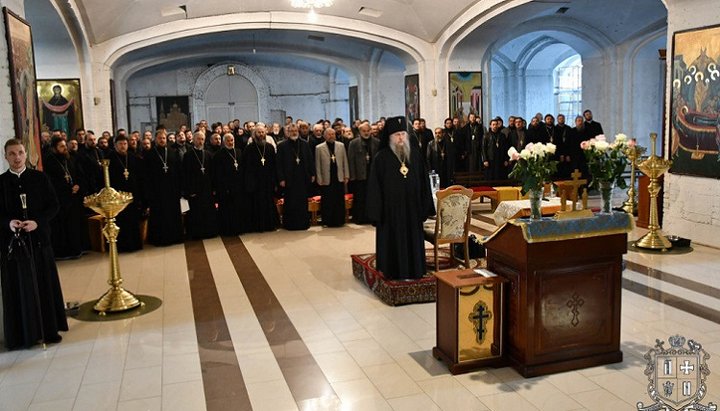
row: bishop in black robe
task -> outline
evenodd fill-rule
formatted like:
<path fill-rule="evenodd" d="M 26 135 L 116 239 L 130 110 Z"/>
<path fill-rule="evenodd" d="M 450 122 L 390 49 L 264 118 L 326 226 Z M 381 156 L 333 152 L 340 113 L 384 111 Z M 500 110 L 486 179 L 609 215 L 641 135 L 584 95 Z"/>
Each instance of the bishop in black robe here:
<path fill-rule="evenodd" d="M 64 310 L 64 302 L 50 239 L 50 221 L 58 211 L 58 202 L 53 188 L 47 176 L 40 171 L 29 169 L 25 166 L 27 155 L 24 147 L 19 140 L 11 139 L 6 143 L 5 150 L 11 168 L 0 176 L 0 246 L 2 250 L 0 277 L 3 300 L 4 337 L 6 347 L 11 350 L 36 345 L 42 338 L 46 343 L 58 342 L 62 339 L 58 332 L 69 330 Z M 8 247 L 15 234 L 10 227 L 11 223 L 30 248 L 24 250 L 16 249 L 11 254 Z M 27 210 L 23 211 L 20 194 L 25 194 Z"/>
<path fill-rule="evenodd" d="M 272 145 L 265 142 L 266 128 L 262 125 L 257 125 L 252 133 L 253 139 L 243 151 L 242 157 L 243 177 L 243 184 L 245 188 L 243 222 L 245 232 L 257 232 L 272 231 L 277 228 L 279 219 L 274 199 L 277 182 L 276 154 Z"/>
<path fill-rule="evenodd" d="M 53 186 L 59 202 L 59 211 L 51 221 L 51 237 L 55 258 L 60 259 L 78 258 L 88 247 L 89 242 L 87 220 L 83 203 L 83 198 L 87 194 L 85 180 L 76 164 L 75 159 L 70 155 L 65 141 L 60 136 L 52 139 L 50 151 L 44 163 L 44 171 L 48 176 Z"/>
<path fill-rule="evenodd" d="M 148 243 L 158 246 L 165 246 L 175 244 L 183 241 L 183 226 L 180 205 L 181 165 L 178 152 L 168 146 L 166 136 L 159 132 L 156 136 L 155 145 L 143 159 L 145 168 L 146 182 L 144 186 L 146 202 L 149 208 L 148 233 Z"/>
<path fill-rule="evenodd" d="M 287 139 L 278 144 L 277 161 L 277 169 L 279 184 L 284 193 L 282 222 L 285 229 L 290 230 L 307 230 L 310 225 L 310 218 L 308 210 L 308 199 L 312 184 L 315 178 L 315 169 L 309 143 L 298 138 L 298 127 L 294 124 L 289 124 L 285 129 L 285 135 Z"/>
<path fill-rule="evenodd" d="M 417 147 L 408 143 L 403 145 L 403 151 L 391 149 L 391 145 L 407 138 L 404 116 L 387 119 L 380 148 L 373 162 L 368 183 L 367 213 L 369 218 L 376 226 L 376 241 L 377 267 L 383 274 L 386 279 L 420 279 L 426 274 L 426 268 L 423 229 L 423 222 L 431 215 L 435 213 L 430 188 L 429 177 L 423 164 L 422 157 Z M 409 150 L 410 156 L 405 155 Z"/>
<path fill-rule="evenodd" d="M 188 238 L 196 239 L 212 238 L 218 235 L 218 226 L 217 211 L 215 205 L 215 199 L 212 192 L 212 155 L 204 148 L 204 135 L 200 134 L 194 138 L 193 147 L 188 148 L 183 158 L 183 177 L 182 181 L 183 195 L 189 203 L 189 210 L 187 214 L 186 226 Z"/>
<path fill-rule="evenodd" d="M 224 236 L 237 236 L 243 232 L 242 220 L 247 217 L 243 215 L 243 200 L 245 196 L 243 182 L 242 168 L 240 163 L 242 154 L 240 150 L 235 148 L 235 137 L 227 134 L 224 138 L 224 146 L 213 157 L 213 167 L 212 184 L 218 206 L 219 233 Z"/>
<path fill-rule="evenodd" d="M 117 240 L 118 251 L 127 252 L 143 249 L 143 239 L 140 227 L 144 206 L 142 185 L 144 173 L 141 160 L 128 152 L 128 142 L 126 136 L 118 136 L 115 140 L 115 148 L 108 156 L 110 161 L 109 168 L 110 186 L 116 190 L 131 193 L 134 199 L 116 218 L 116 223 L 120 228 Z"/>

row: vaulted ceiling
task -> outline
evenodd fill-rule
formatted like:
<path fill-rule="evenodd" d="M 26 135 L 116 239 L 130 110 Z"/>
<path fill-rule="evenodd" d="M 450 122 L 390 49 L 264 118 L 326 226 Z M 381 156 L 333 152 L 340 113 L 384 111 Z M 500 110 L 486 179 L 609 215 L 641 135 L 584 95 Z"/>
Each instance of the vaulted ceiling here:
<path fill-rule="evenodd" d="M 176 23 L 181 26 L 186 19 L 191 19 L 236 14 L 241 18 L 248 18 L 257 13 L 294 12 L 299 10 L 291 7 L 290 0 L 86 0 L 75 0 L 91 44 L 101 43 L 118 36 L 165 23 Z M 406 33 L 431 43 L 436 41 L 446 29 L 470 8 L 486 0 L 380 0 L 337 0 L 333 6 L 317 10 L 320 25 L 324 16 L 336 16 L 386 27 Z M 555 14 L 561 6 L 569 8 L 565 15 L 593 26 L 614 40 L 621 40 L 648 23 L 657 20 L 666 10 L 660 0 L 531 0 L 533 16 Z"/>
<path fill-rule="evenodd" d="M 366 61 L 379 53 L 390 53 L 408 65 L 414 58 L 392 44 L 398 35 L 408 36 L 425 45 L 424 53 L 432 54 L 432 44 L 451 36 L 453 31 L 464 34 L 460 45 L 489 44 L 530 21 L 545 19 L 567 19 L 586 26 L 613 43 L 618 44 L 654 24 L 663 23 L 667 12 L 662 0 L 441 0 L 336 0 L 333 6 L 316 10 L 317 15 L 314 20 L 307 18 L 304 10 L 292 8 L 288 0 L 25 0 L 27 13 L 47 12 L 53 8 L 32 6 L 39 2 L 53 2 L 61 13 L 73 14 L 81 26 L 90 45 L 103 47 L 113 43 L 137 45 L 154 35 L 153 27 L 172 28 L 172 35 L 119 54 L 117 63 L 126 64 L 146 59 L 150 56 L 172 60 L 184 56 L 208 58 L 211 54 L 221 58 L 236 56 L 254 59 L 252 50 L 265 54 L 295 55 L 341 66 L 341 62 Z M 492 13 L 497 7 L 503 11 L 473 30 L 472 17 L 479 13 Z M 370 23 L 377 35 L 363 37 L 361 30 Z M 355 31 L 353 38 L 342 32 L 343 27 Z M 264 23 L 238 28 L 234 23 Z M 49 40 L 58 27 L 48 28 Z M 331 29 L 325 23 L 329 19 L 336 19 Z M 179 38 L 184 29 L 193 36 Z M 338 26 L 336 17 L 347 20 L 338 20 L 347 27 Z M 512 53 L 512 47 L 505 47 L 503 51 Z M 44 27 L 34 26 L 33 32 Z M 212 30 L 202 30 L 215 24 Z"/>

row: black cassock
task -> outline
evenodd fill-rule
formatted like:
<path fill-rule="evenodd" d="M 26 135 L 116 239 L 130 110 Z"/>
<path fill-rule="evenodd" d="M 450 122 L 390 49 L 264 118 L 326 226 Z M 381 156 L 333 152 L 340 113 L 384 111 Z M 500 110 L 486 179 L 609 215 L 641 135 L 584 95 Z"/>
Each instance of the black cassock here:
<path fill-rule="evenodd" d="M 235 236 L 241 234 L 243 229 L 242 222 L 244 218 L 242 214 L 242 202 L 245 195 L 243 185 L 242 169 L 240 164 L 241 158 L 241 151 L 235 148 L 229 149 L 224 147 L 213 156 L 213 187 L 218 205 L 218 211 L 219 233 L 225 236 Z"/>
<path fill-rule="evenodd" d="M 145 177 L 146 181 L 144 185 L 146 203 L 150 210 L 148 222 L 148 243 L 158 246 L 165 246 L 178 243 L 183 241 L 183 226 L 180 205 L 181 163 L 177 151 L 168 147 L 154 147 L 144 156 Z"/>
<path fill-rule="evenodd" d="M 117 240 L 118 251 L 127 252 L 143 249 L 143 241 L 140 228 L 140 224 L 144 207 L 142 186 L 144 173 L 141 160 L 132 154 L 122 155 L 113 150 L 108 156 L 110 161 L 109 168 L 109 174 L 111 187 L 119 191 L 127 192 L 133 194 L 133 200 L 116 218 L 116 223 L 120 228 Z"/>
<path fill-rule="evenodd" d="M 368 186 L 366 210 L 368 217 L 376 226 L 376 241 L 377 267 L 387 279 L 415 279 L 423 277 L 426 272 L 423 227 L 423 222 L 434 213 L 434 206 L 430 190 L 429 179 L 418 148 L 413 146 L 406 178 L 400 173 L 401 161 L 388 147 L 379 151 L 372 164 Z"/>
<path fill-rule="evenodd" d="M 87 221 L 83 204 L 83 199 L 86 194 L 86 182 L 76 163 L 75 159 L 71 156 L 67 157 L 50 152 L 43 163 L 45 172 L 49 178 L 57 196 L 59 204 L 59 211 L 51 221 L 51 239 L 55 257 L 59 259 L 79 257 L 83 251 L 87 250 L 89 243 Z M 78 193 L 73 193 L 71 188 L 75 185 L 79 185 Z"/>
<path fill-rule="evenodd" d="M 243 182 L 245 193 L 243 212 L 243 232 L 256 232 L 271 231 L 277 228 L 279 219 L 274 199 L 277 177 L 276 155 L 273 146 L 266 143 L 262 147 L 253 141 L 244 149 L 242 154 Z"/>
<path fill-rule="evenodd" d="M 325 185 L 319 186 L 321 197 L 321 216 L 322 224 L 328 227 L 339 227 L 345 224 L 345 183 L 338 180 L 338 162 L 332 160 L 336 146 L 334 142 L 326 142 L 331 157 L 330 162 L 329 184 Z"/>
<path fill-rule="evenodd" d="M 440 140 L 434 139 L 427 147 L 427 162 L 429 169 L 437 172 L 440 179 L 440 187 L 445 188 L 453 184 L 454 179 L 455 161 L 455 146 L 447 140 L 447 137 L 444 137 Z"/>
<path fill-rule="evenodd" d="M 308 209 L 308 200 L 311 190 L 312 178 L 315 174 L 315 169 L 309 143 L 299 139 L 294 140 L 288 139 L 283 141 L 278 145 L 277 162 L 278 181 L 285 181 L 283 213 L 283 227 L 288 230 L 307 230 L 311 224 Z"/>
<path fill-rule="evenodd" d="M 68 325 L 65 315 L 63 297 L 51 244 L 50 231 L 50 221 L 58 211 L 58 203 L 53 187 L 45 174 L 35 170 L 27 169 L 18 177 L 9 171 L 0 175 L 0 209 L 1 223 L 0 231 L 2 258 L 2 268 L 0 277 L 2 285 L 5 346 L 9 349 L 29 347 L 37 343 L 43 336 L 47 342 L 58 341 L 58 331 L 68 331 Z M 24 220 L 20 197 L 21 192 L 27 195 L 27 219 L 37 221 L 38 227 L 34 232 L 21 234 L 26 244 L 31 246 L 32 253 L 21 253 L 27 258 L 20 258 L 16 248 L 12 260 L 8 258 L 8 246 L 14 234 L 10 231 L 9 222 L 14 219 Z"/>
<path fill-rule="evenodd" d="M 218 226 L 217 211 L 215 205 L 215 199 L 212 192 L 212 172 L 213 166 L 211 154 L 206 150 L 198 150 L 193 147 L 188 149 L 183 158 L 183 195 L 188 201 L 190 208 L 187 215 L 186 226 L 188 237 L 195 239 L 212 238 L 218 234 Z"/>

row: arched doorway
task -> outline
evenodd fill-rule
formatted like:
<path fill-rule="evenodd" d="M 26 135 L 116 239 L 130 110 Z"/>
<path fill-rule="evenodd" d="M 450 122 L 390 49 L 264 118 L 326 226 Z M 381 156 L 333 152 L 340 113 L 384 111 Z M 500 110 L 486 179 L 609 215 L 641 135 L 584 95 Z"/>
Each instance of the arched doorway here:
<path fill-rule="evenodd" d="M 246 121 L 250 120 L 255 121 L 259 119 L 258 100 L 258 94 L 254 85 L 247 78 L 240 76 L 221 76 L 214 79 L 210 84 L 205 94 L 205 107 L 204 118 L 211 122 L 221 122 L 226 123 L 231 120 L 238 119 L 242 121 Z"/>

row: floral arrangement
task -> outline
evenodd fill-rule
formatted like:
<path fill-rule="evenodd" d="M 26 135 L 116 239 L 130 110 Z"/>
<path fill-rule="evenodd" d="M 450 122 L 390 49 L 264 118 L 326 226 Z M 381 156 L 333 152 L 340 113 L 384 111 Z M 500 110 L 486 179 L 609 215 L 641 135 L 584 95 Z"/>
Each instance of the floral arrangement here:
<path fill-rule="evenodd" d="M 556 146 L 551 143 L 529 143 L 526 147 L 519 152 L 512 146 L 508 151 L 508 155 L 515 164 L 509 176 L 517 180 L 522 182 L 522 194 L 535 189 L 542 189 L 545 182 L 549 182 L 557 170 L 558 161 L 551 159 L 556 151 Z"/>
<path fill-rule="evenodd" d="M 628 141 L 627 136 L 623 134 L 616 134 L 614 143 L 609 143 L 604 135 L 599 135 L 587 141 L 583 141 L 580 145 L 586 157 L 592 180 L 589 186 L 592 188 L 599 188 L 601 182 L 614 183 L 622 189 L 627 188 L 625 180 L 622 175 L 628 165 L 626 153 L 626 149 L 634 145 L 634 141 Z"/>

